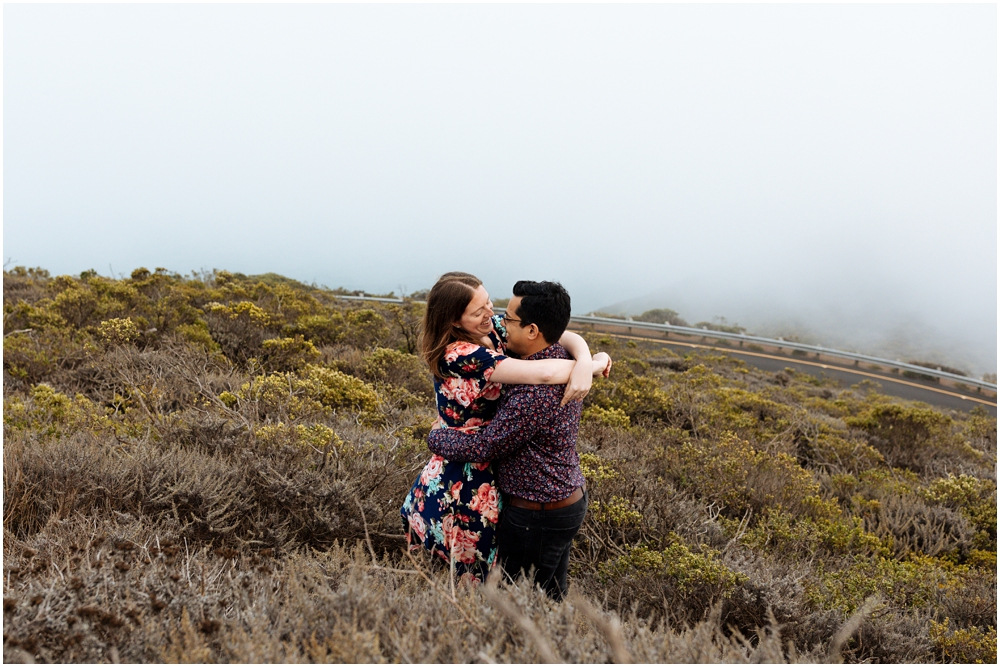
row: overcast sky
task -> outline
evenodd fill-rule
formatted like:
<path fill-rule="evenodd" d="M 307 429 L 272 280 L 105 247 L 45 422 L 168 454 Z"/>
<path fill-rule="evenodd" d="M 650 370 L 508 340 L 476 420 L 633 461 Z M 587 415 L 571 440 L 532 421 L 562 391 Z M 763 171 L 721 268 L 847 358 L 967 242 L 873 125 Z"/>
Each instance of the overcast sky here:
<path fill-rule="evenodd" d="M 839 327 L 873 343 L 903 336 L 978 373 L 997 370 L 997 24 L 996 5 L 782 5 L 5 5 L 3 9 L 3 254 L 6 262 L 74 274 L 86 269 L 127 274 L 137 266 L 281 273 L 304 281 L 375 292 L 426 289 L 445 270 L 468 270 L 481 276 L 493 295 L 506 296 L 517 279 L 559 279 L 572 292 L 576 313 L 617 304 L 673 307 L 691 321 L 721 315 L 762 330 L 776 321 Z"/>

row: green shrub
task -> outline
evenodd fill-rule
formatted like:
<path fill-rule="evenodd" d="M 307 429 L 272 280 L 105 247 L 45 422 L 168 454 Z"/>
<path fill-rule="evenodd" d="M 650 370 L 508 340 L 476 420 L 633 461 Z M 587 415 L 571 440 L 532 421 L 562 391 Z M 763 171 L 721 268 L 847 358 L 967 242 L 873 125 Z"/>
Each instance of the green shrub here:
<path fill-rule="evenodd" d="M 343 340 L 348 344 L 361 349 L 376 348 L 386 341 L 390 332 L 388 324 L 383 316 L 373 309 L 369 308 L 362 308 L 357 310 L 349 311 L 346 315 L 346 332 Z"/>
<path fill-rule="evenodd" d="M 220 351 L 220 346 L 216 343 L 212 337 L 208 327 L 204 320 L 198 319 L 194 322 L 189 324 L 184 324 L 178 325 L 175 329 L 176 333 L 184 340 L 199 346 L 211 352 L 215 352 Z"/>
<path fill-rule="evenodd" d="M 838 609 L 847 614 L 853 613 L 869 596 L 878 595 L 898 609 L 920 609 L 930 606 L 938 597 L 962 586 L 963 577 L 970 569 L 966 566 L 955 566 L 947 562 L 925 556 L 914 556 L 904 561 L 882 556 L 874 558 L 859 558 L 845 569 L 826 573 L 821 571 L 818 580 L 808 587 L 807 596 L 813 603 L 823 608 Z"/>
<path fill-rule="evenodd" d="M 687 441 L 664 452 L 665 477 L 672 480 L 679 488 L 688 489 L 705 500 L 720 505 L 725 515 L 731 518 L 741 518 L 748 510 L 758 515 L 767 507 L 780 507 L 794 515 L 807 514 L 817 506 L 812 499 L 818 496 L 819 485 L 808 471 L 804 470 L 792 456 L 783 453 L 771 454 L 756 450 L 746 441 L 728 431 L 715 441 Z"/>
<path fill-rule="evenodd" d="M 377 384 L 388 385 L 403 388 L 415 394 L 428 398 L 433 397 L 433 385 L 430 374 L 423 362 L 416 355 L 389 348 L 375 348 L 365 354 L 362 367 L 363 376 L 369 381 Z"/>
<path fill-rule="evenodd" d="M 885 465 L 884 459 L 880 452 L 860 439 L 850 440 L 823 428 L 807 446 L 804 455 L 807 459 L 810 467 L 818 468 L 833 474 L 844 473 L 858 473 Z"/>
<path fill-rule="evenodd" d="M 37 334 L 15 334 L 5 338 L 3 344 L 4 368 L 11 377 L 21 381 L 29 386 L 49 379 L 59 369 L 61 360 L 78 355 L 83 352 L 83 346 L 73 340 L 67 335 L 59 333 L 42 332 Z"/>
<path fill-rule="evenodd" d="M 978 548 L 996 551 L 997 535 L 997 504 L 996 483 L 991 480 L 982 480 L 963 474 L 956 477 L 949 474 L 946 478 L 940 478 L 931 483 L 927 489 L 922 492 L 922 496 L 930 502 L 954 509 L 965 515 L 977 532 L 976 541 Z"/>
<path fill-rule="evenodd" d="M 666 547 L 660 548 L 644 545 L 626 547 L 623 555 L 598 565 L 597 576 L 611 598 L 616 591 L 627 586 L 634 596 L 633 605 L 650 613 L 655 609 L 665 611 L 679 622 L 696 620 L 714 604 L 730 596 L 736 588 L 746 582 L 746 577 L 731 570 L 719 560 L 719 551 L 704 548 L 700 553 L 693 551 L 675 534 L 669 533 L 665 538 Z"/>
<path fill-rule="evenodd" d="M 596 405 L 592 405 L 585 408 L 582 413 L 581 421 L 585 423 L 590 422 L 598 423 L 607 426 L 628 429 L 630 426 L 630 418 L 623 410 L 614 407 L 604 408 Z"/>
<path fill-rule="evenodd" d="M 949 619 L 945 618 L 943 622 L 930 621 L 930 637 L 938 652 L 940 660 L 944 662 L 965 663 L 995 664 L 997 659 L 997 631 L 995 627 L 990 628 L 985 632 L 977 627 L 954 629 L 949 629 Z"/>
<path fill-rule="evenodd" d="M 302 316 L 292 325 L 286 327 L 288 333 L 293 335 L 300 334 L 317 345 L 329 345 L 339 342 L 343 339 L 346 327 L 342 314 L 336 310 L 323 314 Z"/>
<path fill-rule="evenodd" d="M 273 337 L 271 325 L 272 319 L 268 313 L 250 301 L 242 301 L 228 306 L 218 302 L 210 302 L 203 306 L 205 320 L 213 340 L 217 342 L 223 354 L 232 361 L 238 364 L 247 364 L 251 358 L 257 358 L 261 355 L 263 341 Z"/>
<path fill-rule="evenodd" d="M 87 398 L 80 394 L 72 398 L 55 390 L 47 384 L 38 384 L 30 390 L 28 401 L 14 395 L 5 399 L 3 420 L 6 427 L 21 431 L 30 431 L 36 434 L 42 439 L 59 439 L 80 431 L 110 429 L 114 431 L 111 422 L 105 414 Z"/>
<path fill-rule="evenodd" d="M 126 345 L 135 341 L 139 336 L 139 331 L 137 326 L 129 317 L 124 318 L 114 318 L 101 322 L 98 331 L 98 335 L 105 345 L 112 346 Z"/>
<path fill-rule="evenodd" d="M 594 521 L 606 523 L 616 527 L 638 526 L 642 520 L 642 514 L 633 508 L 629 501 L 619 496 L 612 496 L 607 502 L 596 501 L 588 508 L 588 512 Z"/>
<path fill-rule="evenodd" d="M 742 437 L 762 441 L 767 441 L 788 430 L 791 411 L 788 407 L 775 402 L 757 393 L 734 387 L 720 387 L 712 389 L 713 400 L 710 409 L 703 410 L 703 415 L 713 432 L 721 433 L 727 431 L 736 433 Z"/>
<path fill-rule="evenodd" d="M 579 456 L 581 472 L 586 480 L 591 484 L 599 483 L 605 480 L 619 479 L 622 474 L 596 454 L 590 453 L 581 453 Z"/>
<path fill-rule="evenodd" d="M 263 368 L 269 371 L 286 371 L 297 370 L 319 359 L 320 353 L 310 341 L 306 340 L 299 334 L 294 337 L 264 340 L 261 344 L 260 362 Z"/>
<path fill-rule="evenodd" d="M 282 445 L 289 445 L 307 450 L 325 452 L 329 447 L 344 448 L 344 442 L 331 428 L 323 424 L 307 424 L 285 425 L 282 421 L 276 424 L 264 425 L 253 431 L 257 441 L 267 447 L 274 447 Z"/>
<path fill-rule="evenodd" d="M 235 394 L 225 392 L 219 397 L 226 405 L 251 404 L 263 419 L 295 420 L 303 418 L 329 415 L 334 409 L 346 409 L 356 413 L 360 419 L 367 423 L 377 423 L 383 419 L 379 410 L 380 400 L 376 390 L 362 380 L 327 367 L 312 365 L 307 365 L 298 373 L 290 372 L 256 376 L 249 382 L 243 384 Z"/>
<path fill-rule="evenodd" d="M 866 433 L 872 446 L 884 456 L 887 463 L 894 467 L 904 467 L 923 473 L 934 461 L 942 456 L 957 453 L 951 434 L 952 419 L 929 408 L 912 408 L 894 404 L 878 404 L 858 416 L 845 418 L 845 423 Z"/>
<path fill-rule="evenodd" d="M 748 530 L 742 541 L 755 550 L 784 558 L 795 558 L 821 556 L 841 556 L 853 554 L 875 555 L 887 557 L 891 552 L 879 537 L 866 531 L 860 517 L 849 518 L 841 516 L 839 510 L 833 515 L 827 508 L 827 516 L 806 516 L 797 518 L 780 509 L 767 508 L 752 528 Z M 818 503 L 823 503 L 818 499 L 814 500 Z"/>
<path fill-rule="evenodd" d="M 671 413 L 671 400 L 655 376 L 639 375 L 625 361 L 617 364 L 609 380 L 595 382 L 587 400 L 590 407 L 596 407 L 605 410 L 613 410 L 630 418 L 631 423 L 642 419 L 665 420 Z"/>

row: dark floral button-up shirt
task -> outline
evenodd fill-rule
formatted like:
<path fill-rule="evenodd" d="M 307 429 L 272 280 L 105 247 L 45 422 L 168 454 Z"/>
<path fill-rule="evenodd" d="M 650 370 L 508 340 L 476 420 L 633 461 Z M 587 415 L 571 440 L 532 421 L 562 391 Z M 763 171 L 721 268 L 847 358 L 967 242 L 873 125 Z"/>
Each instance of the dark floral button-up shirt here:
<path fill-rule="evenodd" d="M 465 433 L 452 429 L 438 429 L 431 432 L 427 439 L 431 451 L 451 461 L 494 461 L 500 491 L 536 502 L 555 502 L 570 496 L 584 481 L 576 448 L 582 402 L 576 400 L 560 407 L 565 385 L 508 385 L 504 390 L 495 416 L 489 424 L 474 433 Z M 570 355 L 560 344 L 556 343 L 526 359 L 570 359 Z"/>

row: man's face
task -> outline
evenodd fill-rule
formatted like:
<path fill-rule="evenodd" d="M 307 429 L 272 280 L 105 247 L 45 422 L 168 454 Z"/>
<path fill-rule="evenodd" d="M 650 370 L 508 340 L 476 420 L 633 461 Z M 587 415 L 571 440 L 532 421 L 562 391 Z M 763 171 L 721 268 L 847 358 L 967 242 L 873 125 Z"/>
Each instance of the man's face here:
<path fill-rule="evenodd" d="M 509 302 L 506 309 L 504 317 L 504 321 L 507 331 L 507 347 L 513 352 L 520 355 L 524 353 L 529 347 L 532 341 L 529 338 L 529 332 L 533 330 L 537 333 L 537 327 L 532 326 L 524 327 L 517 314 L 522 298 L 515 295 Z"/>

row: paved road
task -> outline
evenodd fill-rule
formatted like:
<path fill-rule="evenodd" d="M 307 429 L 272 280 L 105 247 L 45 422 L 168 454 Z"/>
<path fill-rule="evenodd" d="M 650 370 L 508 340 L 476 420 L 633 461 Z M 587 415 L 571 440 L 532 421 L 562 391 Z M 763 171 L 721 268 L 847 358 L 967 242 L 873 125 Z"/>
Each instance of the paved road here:
<path fill-rule="evenodd" d="M 750 365 L 769 372 L 778 372 L 787 367 L 819 377 L 832 378 L 840 381 L 843 386 L 849 386 L 868 379 L 881 385 L 880 392 L 910 400 L 921 401 L 939 407 L 968 411 L 977 406 L 981 406 L 993 416 L 997 416 L 997 402 L 995 397 L 915 379 L 903 378 L 867 369 L 863 370 L 840 366 L 826 362 L 818 362 L 799 359 L 795 357 L 759 352 L 746 351 L 733 348 L 682 342 L 633 335 L 611 334 L 615 337 L 653 342 L 682 354 L 693 349 L 708 349 L 736 356 Z"/>

